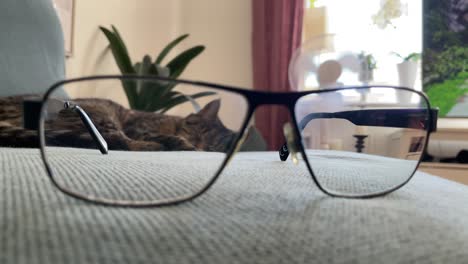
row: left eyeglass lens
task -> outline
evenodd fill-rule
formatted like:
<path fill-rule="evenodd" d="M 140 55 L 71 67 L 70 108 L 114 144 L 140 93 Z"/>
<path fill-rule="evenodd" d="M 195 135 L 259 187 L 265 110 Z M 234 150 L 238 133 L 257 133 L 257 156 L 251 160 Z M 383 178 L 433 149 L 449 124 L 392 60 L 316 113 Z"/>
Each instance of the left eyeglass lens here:
<path fill-rule="evenodd" d="M 104 202 L 151 204 L 178 200 L 198 193 L 211 181 L 221 167 L 228 153 L 232 151 L 247 113 L 247 102 L 244 97 L 238 94 L 198 85 L 190 85 L 176 82 L 135 79 L 101 79 L 67 83 L 61 87 L 68 94 L 69 98 L 62 98 L 60 89 L 56 89 L 46 100 L 42 117 L 45 159 L 50 169 L 54 180 L 60 188 L 88 199 Z M 133 100 L 129 103 L 124 90 Z"/>

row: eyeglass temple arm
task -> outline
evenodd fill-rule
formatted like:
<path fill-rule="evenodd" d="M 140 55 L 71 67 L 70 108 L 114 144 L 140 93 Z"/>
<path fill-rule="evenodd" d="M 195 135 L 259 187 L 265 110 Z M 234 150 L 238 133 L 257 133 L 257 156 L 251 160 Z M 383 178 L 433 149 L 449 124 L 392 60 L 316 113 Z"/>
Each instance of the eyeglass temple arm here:
<path fill-rule="evenodd" d="M 327 118 L 328 119 L 345 119 L 356 125 L 363 126 L 397 127 L 404 128 L 409 128 L 424 129 L 429 128 L 429 132 L 435 132 L 437 127 L 438 109 L 430 109 L 432 119 L 427 119 L 427 109 L 367 109 L 365 110 L 358 110 L 329 113 L 312 113 L 305 116 L 299 123 L 299 129 L 302 131 L 307 125 L 311 121 L 315 119 Z M 288 158 L 289 152 L 286 142 L 279 150 L 280 159 L 284 161 Z"/>
<path fill-rule="evenodd" d="M 67 100 L 64 104 L 64 108 L 66 109 L 70 109 L 74 111 L 79 115 L 81 120 L 97 145 L 99 149 L 102 154 L 108 154 L 108 147 L 107 143 L 92 121 L 90 117 L 87 114 L 80 106 L 72 104 L 68 101 Z"/>

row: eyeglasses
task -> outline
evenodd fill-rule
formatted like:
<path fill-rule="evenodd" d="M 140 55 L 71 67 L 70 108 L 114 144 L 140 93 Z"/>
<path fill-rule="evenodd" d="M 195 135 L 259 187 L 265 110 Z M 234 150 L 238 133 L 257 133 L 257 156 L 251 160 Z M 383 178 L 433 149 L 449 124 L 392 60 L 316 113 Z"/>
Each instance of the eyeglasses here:
<path fill-rule="evenodd" d="M 49 176 L 56 187 L 65 193 L 80 199 L 101 204 L 128 206 L 158 206 L 175 204 L 196 198 L 210 188 L 247 137 L 246 130 L 257 107 L 270 104 L 286 106 L 291 114 L 290 121 L 284 125 L 285 144 L 279 151 L 279 159 L 286 161 L 289 155 L 295 163 L 303 161 L 317 187 L 328 195 L 353 198 L 366 198 L 384 195 L 401 187 L 410 180 L 422 158 L 430 133 L 435 130 L 437 111 L 431 109 L 427 98 L 423 93 L 407 88 L 384 86 L 351 87 L 314 91 L 283 93 L 268 93 L 208 83 L 149 76 L 94 76 L 62 81 L 53 85 L 45 95 L 42 106 L 39 126 L 41 153 Z M 131 107 L 143 109 L 161 109 L 157 112 L 129 110 L 126 97 L 136 92 L 143 96 Z M 92 99 L 85 99 L 90 92 L 94 95 Z M 70 98 L 63 98 L 63 90 Z"/>

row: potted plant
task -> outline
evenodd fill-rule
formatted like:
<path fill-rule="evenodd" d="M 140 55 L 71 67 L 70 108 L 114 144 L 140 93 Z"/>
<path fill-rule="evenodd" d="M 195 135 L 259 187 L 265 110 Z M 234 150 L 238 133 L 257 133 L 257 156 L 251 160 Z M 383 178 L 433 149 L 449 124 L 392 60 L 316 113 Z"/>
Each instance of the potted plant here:
<path fill-rule="evenodd" d="M 413 52 L 406 56 L 403 56 L 398 53 L 394 52 L 393 53 L 393 54 L 403 60 L 399 64 L 398 62 L 397 67 L 399 79 L 399 85 L 403 87 L 412 88 L 414 87 L 414 84 L 416 79 L 418 66 L 418 62 L 421 58 L 421 54 Z"/>
<path fill-rule="evenodd" d="M 100 26 L 101 30 L 109 41 L 109 45 L 117 65 L 123 75 L 153 75 L 172 78 L 174 79 L 178 78 L 192 60 L 202 53 L 205 47 L 200 45 L 188 49 L 182 52 L 171 60 L 163 67 L 162 63 L 165 58 L 172 49 L 189 36 L 188 34 L 183 35 L 170 42 L 158 55 L 154 61 L 149 55 L 145 55 L 140 62 L 133 63 L 130 57 L 126 46 L 118 30 L 113 25 L 110 29 Z M 123 81 L 122 84 L 129 103 L 130 108 L 145 111 L 157 111 L 163 113 L 175 106 L 187 102 L 192 102 L 197 109 L 196 103 L 194 99 L 215 94 L 212 92 L 203 92 L 187 95 L 173 90 L 177 85 L 173 82 L 155 82 L 141 81 L 133 82 Z"/>
<path fill-rule="evenodd" d="M 375 59 L 373 55 L 372 54 L 368 54 L 364 52 L 361 52 L 358 56 L 360 63 L 359 75 L 358 77 L 360 82 L 362 82 L 366 84 L 372 81 L 373 81 L 373 70 L 377 68 L 377 64 Z"/>

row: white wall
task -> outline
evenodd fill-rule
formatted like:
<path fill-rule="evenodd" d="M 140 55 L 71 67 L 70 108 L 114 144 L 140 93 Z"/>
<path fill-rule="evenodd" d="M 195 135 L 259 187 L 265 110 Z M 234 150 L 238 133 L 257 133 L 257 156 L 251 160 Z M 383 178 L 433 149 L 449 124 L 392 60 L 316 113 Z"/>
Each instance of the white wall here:
<path fill-rule="evenodd" d="M 246 87 L 252 87 L 251 36 L 251 0 L 199 0 L 195 1 L 183 1 L 183 5 L 181 5 L 182 16 L 181 31 L 190 33 L 193 43 L 201 43 L 206 45 L 207 49 L 196 65 L 187 72 L 186 77 L 195 79 L 200 78 L 208 81 Z"/>
<path fill-rule="evenodd" d="M 206 50 L 189 65 L 182 76 L 183 78 L 207 81 L 245 87 L 252 87 L 251 38 L 251 0 L 199 0 L 195 1 L 177 0 L 140 0 L 136 1 L 120 0 L 102 0 L 98 1 L 84 0 L 76 0 L 75 5 L 73 52 L 72 57 L 67 59 L 67 78 L 89 75 L 119 73 L 111 54 L 106 48 L 108 41 L 97 27 L 101 25 L 106 26 L 113 24 L 118 28 L 126 43 L 133 61 L 140 60 L 144 54 L 150 54 L 154 58 L 167 43 L 181 34 L 187 33 L 191 35 L 180 47 L 178 52 L 185 48 L 200 44 L 206 46 Z M 80 89 L 78 96 L 97 96 L 110 97 L 125 102 L 124 92 L 104 94 L 94 88 Z M 236 106 L 230 102 L 225 102 L 229 110 Z M 227 116 L 229 111 L 224 111 L 222 115 Z"/>
<path fill-rule="evenodd" d="M 182 19 L 180 28 L 183 32 L 190 33 L 193 44 L 202 44 L 207 47 L 204 52 L 183 76 L 185 78 L 249 88 L 253 86 L 252 74 L 251 27 L 251 0 L 199 0 L 195 1 L 183 1 L 181 8 Z M 242 123 L 247 104 L 234 99 L 228 95 L 221 95 L 222 105 L 220 115 L 225 124 L 232 129 L 238 129 Z"/>
<path fill-rule="evenodd" d="M 174 1 L 154 0 L 140 0 L 136 1 L 120 0 L 103 0 L 97 1 L 81 0 L 75 2 L 75 11 L 72 56 L 67 59 L 67 78 L 89 75 L 118 73 L 118 69 L 107 47 L 108 42 L 98 28 L 100 25 L 108 27 L 113 24 L 119 29 L 128 46 L 132 59 L 139 59 L 146 53 L 155 53 L 161 49 L 167 40 L 171 39 L 177 35 L 177 16 L 171 15 L 176 12 L 177 6 Z"/>

